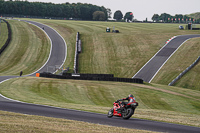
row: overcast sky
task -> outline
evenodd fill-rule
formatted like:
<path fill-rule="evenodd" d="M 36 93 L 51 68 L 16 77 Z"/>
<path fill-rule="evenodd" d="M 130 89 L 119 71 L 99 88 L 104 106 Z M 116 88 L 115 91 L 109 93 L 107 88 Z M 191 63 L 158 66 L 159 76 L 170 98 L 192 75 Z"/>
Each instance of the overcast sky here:
<path fill-rule="evenodd" d="M 133 12 L 134 18 L 138 20 L 145 20 L 147 17 L 149 21 L 155 13 L 156 14 L 167 13 L 171 15 L 180 14 L 184 14 L 182 15 L 189 14 L 197 12 L 200 12 L 200 0 L 27 0 L 31 2 L 34 1 L 58 3 L 67 3 L 65 2 L 74 3 L 78 3 L 76 2 L 85 3 L 89 3 L 94 5 L 103 6 L 106 8 L 110 8 L 112 12 L 112 16 L 110 17 L 113 17 L 115 11 L 117 10 L 121 10 L 124 16 L 126 12 Z"/>

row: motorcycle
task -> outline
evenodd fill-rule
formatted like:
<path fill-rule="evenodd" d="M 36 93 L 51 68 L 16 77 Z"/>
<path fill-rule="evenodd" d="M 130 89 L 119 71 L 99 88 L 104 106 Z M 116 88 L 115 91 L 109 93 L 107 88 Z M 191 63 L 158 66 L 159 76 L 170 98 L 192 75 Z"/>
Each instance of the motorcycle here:
<path fill-rule="evenodd" d="M 114 116 L 121 117 L 124 119 L 128 119 L 133 115 L 136 108 L 137 108 L 138 104 L 136 101 L 128 103 L 126 102 L 121 102 L 117 100 L 117 102 L 116 100 L 113 104 L 113 108 L 110 109 L 107 115 L 108 118 L 110 118 Z"/>

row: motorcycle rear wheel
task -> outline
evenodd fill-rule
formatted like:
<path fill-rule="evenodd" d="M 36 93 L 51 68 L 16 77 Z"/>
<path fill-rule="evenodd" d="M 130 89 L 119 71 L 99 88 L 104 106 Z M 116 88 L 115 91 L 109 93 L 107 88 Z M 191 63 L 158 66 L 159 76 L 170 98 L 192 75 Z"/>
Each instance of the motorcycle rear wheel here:
<path fill-rule="evenodd" d="M 113 109 L 110 109 L 107 115 L 108 119 L 109 118 L 113 117 Z"/>
<path fill-rule="evenodd" d="M 124 119 L 129 119 L 134 113 L 133 109 L 132 108 L 128 108 L 128 110 L 127 108 L 125 113 L 122 113 L 123 120 Z"/>

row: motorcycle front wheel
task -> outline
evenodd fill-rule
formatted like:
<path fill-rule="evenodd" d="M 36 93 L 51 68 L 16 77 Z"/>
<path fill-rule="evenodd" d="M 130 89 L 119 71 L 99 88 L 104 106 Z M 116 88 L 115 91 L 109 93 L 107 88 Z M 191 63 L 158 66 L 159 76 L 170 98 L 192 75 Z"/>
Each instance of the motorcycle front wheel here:
<path fill-rule="evenodd" d="M 109 118 L 113 117 L 113 109 L 110 109 L 107 115 L 108 119 Z"/>
<path fill-rule="evenodd" d="M 127 111 L 123 113 L 122 114 L 123 119 L 128 119 L 132 116 L 134 112 L 132 108 L 129 108 L 125 110 Z"/>

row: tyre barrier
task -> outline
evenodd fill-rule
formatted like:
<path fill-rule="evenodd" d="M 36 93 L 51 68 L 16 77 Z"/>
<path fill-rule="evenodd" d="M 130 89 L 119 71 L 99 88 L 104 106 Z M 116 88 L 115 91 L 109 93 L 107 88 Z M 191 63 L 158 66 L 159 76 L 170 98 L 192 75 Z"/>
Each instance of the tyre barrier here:
<path fill-rule="evenodd" d="M 51 73 L 47 73 L 46 72 L 42 73 L 37 73 L 36 76 L 37 77 L 55 78 L 60 79 L 67 79 L 82 80 L 88 80 L 103 81 L 107 81 L 122 82 L 137 83 L 143 84 L 143 80 L 138 78 L 124 78 L 114 77 L 114 75 L 112 74 L 82 74 L 68 73 L 64 75 L 56 75 Z"/>
<path fill-rule="evenodd" d="M 5 49 L 6 49 L 9 44 L 11 40 L 11 36 L 12 34 L 10 25 L 6 20 L 2 19 L 7 25 L 8 31 L 8 38 L 4 45 L 0 48 L 0 56 Z"/>

